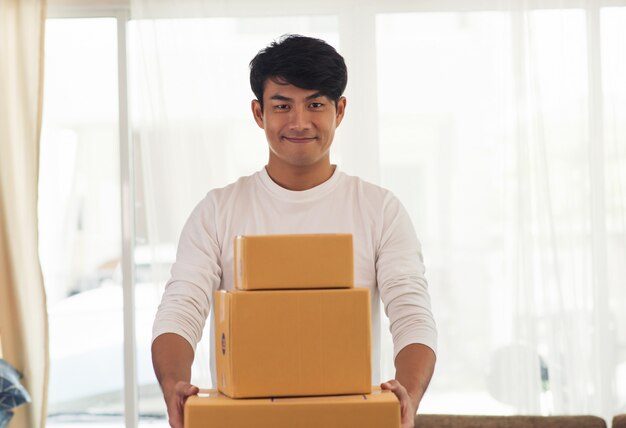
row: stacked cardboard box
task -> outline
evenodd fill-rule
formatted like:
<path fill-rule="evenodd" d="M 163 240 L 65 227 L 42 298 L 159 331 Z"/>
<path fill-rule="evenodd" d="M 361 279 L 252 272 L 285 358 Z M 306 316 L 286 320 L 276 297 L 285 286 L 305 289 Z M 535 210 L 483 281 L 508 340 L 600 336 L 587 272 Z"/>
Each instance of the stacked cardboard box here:
<path fill-rule="evenodd" d="M 392 393 L 377 391 L 372 395 L 371 378 L 371 315 L 369 290 L 353 288 L 353 251 L 352 236 L 347 234 L 308 235 L 239 236 L 235 240 L 235 291 L 219 291 L 214 294 L 215 346 L 218 392 L 188 400 L 185 409 L 185 427 L 190 428 L 212 426 L 212 421 L 222 427 L 244 427 L 253 422 L 256 427 L 306 426 L 317 427 L 351 426 L 357 414 L 364 419 L 354 426 L 399 427 L 399 404 Z"/>
<path fill-rule="evenodd" d="M 262 428 L 400 428 L 400 413 L 399 404 L 394 394 L 388 391 L 375 390 L 371 394 L 363 395 L 328 396 L 283 398 L 232 399 L 214 390 L 188 398 L 185 407 L 185 426 L 189 428 L 247 428 L 251 427 Z"/>
<path fill-rule="evenodd" d="M 283 235 L 239 236 L 235 238 L 234 249 L 235 288 L 241 290 L 311 289 L 320 289 L 337 288 L 346 289 L 353 288 L 354 278 L 353 247 L 352 234 L 310 234 L 308 235 Z"/>

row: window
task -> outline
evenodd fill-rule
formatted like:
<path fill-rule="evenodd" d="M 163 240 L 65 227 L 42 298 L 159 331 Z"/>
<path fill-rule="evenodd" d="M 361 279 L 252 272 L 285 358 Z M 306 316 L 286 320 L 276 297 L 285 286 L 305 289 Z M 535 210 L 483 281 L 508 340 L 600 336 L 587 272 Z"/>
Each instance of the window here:
<path fill-rule="evenodd" d="M 169 273 L 181 229 L 189 214 L 210 188 L 222 186 L 242 175 L 248 175 L 259 169 L 268 158 L 261 132 L 253 121 L 249 107 L 253 95 L 248 84 L 248 63 L 262 45 L 286 32 L 316 34 L 332 43 L 337 44 L 337 18 L 332 16 L 313 17 L 239 18 L 216 18 L 133 20 L 129 21 L 130 79 L 135 166 L 134 177 L 136 187 L 136 248 L 144 250 L 146 267 L 161 252 L 157 263 L 167 266 L 152 282 L 135 284 L 136 302 L 152 302 L 144 305 L 146 317 L 137 318 L 136 329 L 138 351 L 138 367 L 139 373 L 146 369 L 153 377 L 149 352 L 154 315 Z M 211 315 L 207 321 L 202 341 L 198 345 L 192 372 L 192 382 L 203 387 L 211 386 L 209 354 Z M 140 383 L 139 410 L 142 415 L 163 415 L 165 411 L 158 387 L 154 384 L 143 390 Z M 157 103 L 150 97 L 158 92 L 161 98 Z"/>
<path fill-rule="evenodd" d="M 119 274 L 121 255 L 121 226 L 119 165 L 116 20 L 111 18 L 92 19 L 48 19 L 46 26 L 46 66 L 44 103 L 44 120 L 41 144 L 39 198 L 40 255 L 48 301 L 50 333 L 50 366 L 49 403 L 50 425 L 54 426 L 65 419 L 63 415 L 116 414 L 121 424 L 123 409 L 123 304 Z"/>
<path fill-rule="evenodd" d="M 607 417 L 626 406 L 626 321 L 623 314 L 626 243 L 626 119 L 625 3 L 613 0 L 619 7 L 582 6 L 576 2 L 560 2 L 558 11 L 530 1 L 525 9 L 507 10 L 508 2 L 445 2 L 370 2 L 357 10 L 344 1 L 320 5 L 230 2 L 194 13 L 177 6 L 176 13 L 130 19 L 126 6 L 110 12 L 82 7 L 54 12 L 77 19 L 49 19 L 46 34 L 46 64 L 44 126 L 41 147 L 40 198 L 41 259 L 49 302 L 51 338 L 50 426 L 78 426 L 89 422 L 131 426 L 167 426 L 164 405 L 150 362 L 151 325 L 175 252 L 179 232 L 190 211 L 207 191 L 258 170 L 268 157 L 264 140 L 249 111 L 248 63 L 261 46 L 290 31 L 324 38 L 341 51 L 350 69 L 347 115 L 336 136 L 332 157 L 345 171 L 385 185 L 397 194 L 411 215 L 423 247 L 440 344 L 437 371 L 420 412 L 504 414 L 585 412 Z M 134 262 L 133 297 L 135 372 L 124 378 L 124 295 L 121 248 L 131 242 Z M 193 366 L 193 383 L 210 386 L 208 323 Z M 382 377 L 393 377 L 392 344 L 383 321 Z M 122 230 L 122 192 L 133 184 L 134 203 L 123 219 L 133 219 L 134 235 Z M 121 141 L 118 105 L 128 110 L 130 145 Z M 118 98 L 118 74 L 128 86 L 128 104 Z M 521 395 L 508 394 L 502 385 L 515 385 Z M 120 164 L 120 159 L 132 154 L 133 164 Z M 128 58 L 127 74 L 119 59 Z"/>
<path fill-rule="evenodd" d="M 623 132 L 624 85 L 616 77 L 624 70 L 623 31 L 614 25 L 623 18 L 622 9 L 602 8 L 598 24 L 593 24 L 593 9 L 539 9 L 520 11 L 450 11 L 379 14 L 376 21 L 380 142 L 381 181 L 404 200 L 422 237 L 433 297 L 440 333 L 438 371 L 420 409 L 426 412 L 450 412 L 449 403 L 455 402 L 454 413 L 515 413 L 558 414 L 602 408 L 597 401 L 609 402 L 597 392 L 624 374 L 623 367 L 598 357 L 591 347 L 581 348 L 577 358 L 563 358 L 563 353 L 575 340 L 623 343 L 612 331 L 622 313 L 609 308 L 610 302 L 623 302 L 623 287 L 615 282 L 624 275 L 614 259 L 624 256 L 624 227 L 612 221 L 624 221 L 624 176 L 616 170 L 624 168 Z M 602 67 L 604 75 L 595 82 L 591 76 Z M 601 65 L 588 52 L 602 52 Z M 570 394 L 585 398 L 575 405 Z M 603 99 L 605 114 L 596 111 Z M 576 326 L 576 339 L 568 326 Z M 600 28 L 601 40 L 593 37 Z M 624 403 L 623 391 L 617 400 Z M 606 408 L 606 417 L 615 410 Z"/>

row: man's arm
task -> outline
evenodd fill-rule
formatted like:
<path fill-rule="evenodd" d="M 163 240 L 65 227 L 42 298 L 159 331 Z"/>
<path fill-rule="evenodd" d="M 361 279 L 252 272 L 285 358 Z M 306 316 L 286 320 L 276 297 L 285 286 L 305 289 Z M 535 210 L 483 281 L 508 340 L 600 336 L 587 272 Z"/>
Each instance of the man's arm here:
<path fill-rule="evenodd" d="M 427 388 L 434 371 L 436 358 L 433 350 L 426 346 L 421 344 L 410 344 L 402 349 L 398 354 L 395 360 L 396 372 L 396 380 L 405 387 L 414 405 L 414 409 L 417 410 L 420 402 Z"/>
<path fill-rule="evenodd" d="M 434 371 L 436 357 L 432 349 L 427 346 L 420 344 L 410 344 L 402 349 L 395 358 L 396 374 L 396 378 L 380 385 L 381 387 L 392 391 L 399 398 L 401 409 L 401 416 L 402 428 L 410 428 L 414 427 L 414 418 L 422 398 L 426 390 Z"/>
<path fill-rule="evenodd" d="M 152 358 L 154 370 L 164 395 L 168 413 L 170 426 L 174 428 L 183 428 L 183 409 L 187 397 L 198 393 L 198 388 L 190 384 L 191 374 L 191 367 L 194 357 L 194 350 L 187 340 L 175 333 L 165 333 L 157 337 L 152 344 Z"/>

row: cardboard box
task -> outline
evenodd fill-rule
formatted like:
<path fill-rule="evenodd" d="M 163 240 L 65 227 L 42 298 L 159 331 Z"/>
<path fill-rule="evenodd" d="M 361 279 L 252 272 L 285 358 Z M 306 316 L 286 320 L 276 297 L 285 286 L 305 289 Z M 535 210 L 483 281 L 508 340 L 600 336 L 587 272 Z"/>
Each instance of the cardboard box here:
<path fill-rule="evenodd" d="M 307 235 L 273 235 L 241 236 L 235 237 L 234 248 L 235 288 L 242 290 L 287 289 L 352 288 L 354 279 L 353 247 L 352 234 L 309 234 Z"/>
<path fill-rule="evenodd" d="M 217 387 L 223 393 L 233 398 L 363 394 L 371 392 L 371 321 L 369 288 L 349 289 L 254 291 L 218 291 L 214 293 Z"/>
<path fill-rule="evenodd" d="M 297 428 L 400 428 L 400 404 L 393 392 L 376 390 L 372 394 L 364 395 L 268 399 L 231 399 L 211 389 L 208 394 L 190 397 L 185 404 L 184 413 L 185 428 L 204 428 L 209 427 L 232 428 Z"/>

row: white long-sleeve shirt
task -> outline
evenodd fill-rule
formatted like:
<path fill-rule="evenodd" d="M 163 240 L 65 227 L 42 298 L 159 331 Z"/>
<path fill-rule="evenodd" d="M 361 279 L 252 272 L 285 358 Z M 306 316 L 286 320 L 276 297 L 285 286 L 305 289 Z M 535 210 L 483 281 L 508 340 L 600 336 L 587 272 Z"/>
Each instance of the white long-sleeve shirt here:
<path fill-rule="evenodd" d="M 400 350 L 412 343 L 423 344 L 436 351 L 437 332 L 431 310 L 420 245 L 409 217 L 399 200 L 389 191 L 337 170 L 327 181 L 311 189 L 300 191 L 287 190 L 276 184 L 269 176 L 266 170 L 262 170 L 223 188 L 212 190 L 194 209 L 182 230 L 176 258 L 157 313 L 153 328 L 153 339 L 164 333 L 175 333 L 186 339 L 194 349 L 201 338 L 205 322 L 210 313 L 213 291 L 219 289 L 230 290 L 234 289 L 234 238 L 238 235 L 328 233 L 349 233 L 353 235 L 355 287 L 369 288 L 372 301 L 372 383 L 380 383 L 380 300 L 388 317 L 394 346 L 394 359 Z M 212 379 L 216 379 L 214 349 L 211 345 L 210 359 Z M 214 330 L 211 322 L 211 344 L 214 344 Z"/>

